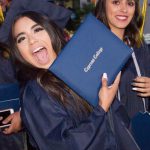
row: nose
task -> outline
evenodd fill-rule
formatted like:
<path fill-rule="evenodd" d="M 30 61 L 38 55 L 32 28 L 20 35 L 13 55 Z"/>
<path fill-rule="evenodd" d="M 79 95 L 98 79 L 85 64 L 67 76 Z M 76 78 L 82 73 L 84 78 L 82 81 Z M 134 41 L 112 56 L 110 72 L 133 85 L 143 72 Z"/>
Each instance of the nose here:
<path fill-rule="evenodd" d="M 122 2 L 120 6 L 120 11 L 124 12 L 125 14 L 127 11 L 127 4 Z"/>
<path fill-rule="evenodd" d="M 29 42 L 30 44 L 34 44 L 37 40 L 35 36 L 31 35 L 29 37 Z"/>

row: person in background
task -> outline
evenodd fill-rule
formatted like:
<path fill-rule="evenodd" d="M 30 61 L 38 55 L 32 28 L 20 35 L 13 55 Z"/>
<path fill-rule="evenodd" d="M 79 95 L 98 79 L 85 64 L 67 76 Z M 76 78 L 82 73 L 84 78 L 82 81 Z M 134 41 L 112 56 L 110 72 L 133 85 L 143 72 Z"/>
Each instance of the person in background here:
<path fill-rule="evenodd" d="M 7 128 L 5 128 L 5 130 L 0 132 L 0 149 L 3 150 L 10 150 L 13 146 L 13 150 L 26 150 L 26 143 L 25 136 L 23 132 L 19 132 L 22 128 L 21 123 L 20 112 L 14 112 L 14 113 L 10 115 L 3 121 L 4 125 L 9 122 L 11 122 L 11 125 Z M 0 42 L 0 86 L 3 84 L 16 83 L 17 81 L 15 76 L 14 69 L 11 62 L 10 57 L 10 52 L 9 47 L 5 44 Z M 20 133 L 17 133 L 18 132 Z"/>
<path fill-rule="evenodd" d="M 122 71 L 121 80 L 119 87 L 119 95 L 121 101 L 124 105 L 131 119 L 137 112 L 141 111 L 144 112 L 144 110 L 142 98 L 144 97 L 146 102 L 146 107 L 148 111 L 149 104 L 150 92 L 150 68 L 149 64 L 150 56 L 150 52 L 147 45 L 145 45 L 140 36 L 140 31 L 139 33 L 142 23 L 142 18 L 140 13 L 139 0 L 99 0 L 97 3 L 95 10 L 95 16 L 100 20 L 117 36 L 121 39 L 124 43 L 133 48 L 139 67 L 141 71 L 141 77 L 138 77 L 138 76 L 134 62 L 132 57 L 131 57 Z"/>
<path fill-rule="evenodd" d="M 143 38 L 141 38 L 141 28 L 143 24 L 143 20 L 141 16 L 139 0 L 98 0 L 95 10 L 95 16 L 101 21 L 119 38 L 126 44 L 133 49 L 133 53 L 131 58 L 128 61 L 125 66 L 122 70 L 121 79 L 118 90 L 118 95 L 117 93 L 118 98 L 125 107 L 130 118 L 130 122 L 131 130 L 130 130 L 138 143 L 142 150 L 144 150 L 145 145 L 149 145 L 149 138 L 143 134 L 145 134 L 148 121 L 148 113 L 144 113 L 150 111 L 150 67 L 149 63 L 150 57 L 150 51 L 148 47 L 144 42 Z M 145 118 L 145 123 L 140 124 L 140 120 Z"/>

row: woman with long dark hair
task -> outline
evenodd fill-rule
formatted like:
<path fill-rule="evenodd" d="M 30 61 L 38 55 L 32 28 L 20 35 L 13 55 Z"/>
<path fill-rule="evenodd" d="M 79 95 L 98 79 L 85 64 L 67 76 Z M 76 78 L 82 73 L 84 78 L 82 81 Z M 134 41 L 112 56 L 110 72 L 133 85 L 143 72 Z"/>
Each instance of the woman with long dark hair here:
<path fill-rule="evenodd" d="M 134 49 L 135 56 L 137 60 L 139 67 L 141 71 L 141 77 L 136 77 L 138 76 L 134 62 L 133 58 L 130 59 L 122 71 L 121 79 L 121 83 L 119 89 L 119 96 L 121 101 L 125 106 L 130 117 L 131 119 L 137 112 L 141 111 L 144 112 L 145 110 L 143 104 L 142 98 L 146 97 L 145 98 L 146 108 L 148 111 L 149 104 L 148 100 L 150 97 L 150 71 L 149 67 L 150 53 L 148 49 L 148 46 L 144 44 L 140 35 L 140 30 L 142 23 L 142 17 L 140 11 L 139 0 L 99 0 L 96 7 L 95 12 L 95 16 L 105 24 L 111 31 L 128 45 Z M 108 10 L 107 3 L 111 4 L 113 9 Z"/>
<path fill-rule="evenodd" d="M 122 71 L 120 84 L 118 90 L 118 97 L 122 104 L 124 105 L 131 120 L 132 132 L 141 148 L 144 150 L 143 146 L 149 147 L 150 141 L 148 137 L 143 134 L 148 131 L 146 129 L 147 123 L 140 124 L 141 120 L 145 118 L 146 123 L 148 121 L 146 115 L 149 116 L 147 112 L 150 110 L 150 68 L 149 64 L 150 56 L 150 52 L 148 46 L 144 43 L 143 39 L 140 35 L 140 31 L 142 24 L 142 19 L 140 11 L 139 0 L 98 0 L 95 11 L 95 16 L 100 20 L 117 36 L 126 44 L 133 49 L 133 53 L 131 58 L 128 61 Z M 149 146 L 146 146 L 146 142 L 147 144 Z"/>
<path fill-rule="evenodd" d="M 99 93 L 99 106 L 94 108 L 75 93 L 60 80 L 48 71 L 49 66 L 53 63 L 65 43 L 63 33 L 56 25 L 45 16 L 35 12 L 29 11 L 19 14 L 14 20 L 11 29 L 10 37 L 9 38 L 10 44 L 13 50 L 12 53 L 13 59 L 16 66 L 17 74 L 19 80 L 25 87 L 24 93 L 22 97 L 23 101 L 22 114 L 22 119 L 26 129 L 27 129 L 32 141 L 36 147 L 42 150 L 46 150 L 51 149 L 56 150 L 60 149 L 65 150 L 74 149 L 83 150 L 87 149 L 91 150 L 104 149 L 138 149 L 138 147 L 127 130 L 128 122 L 123 108 L 115 98 L 114 100 L 119 82 L 119 74 L 111 87 L 107 87 L 107 75 L 104 73 L 102 80 L 102 87 Z M 107 113 L 112 104 L 113 120 L 113 127 L 110 122 L 112 121 Z M 124 146 L 128 141 L 129 143 L 128 147 Z M 121 137 L 123 133 L 124 137 L 122 139 Z"/>

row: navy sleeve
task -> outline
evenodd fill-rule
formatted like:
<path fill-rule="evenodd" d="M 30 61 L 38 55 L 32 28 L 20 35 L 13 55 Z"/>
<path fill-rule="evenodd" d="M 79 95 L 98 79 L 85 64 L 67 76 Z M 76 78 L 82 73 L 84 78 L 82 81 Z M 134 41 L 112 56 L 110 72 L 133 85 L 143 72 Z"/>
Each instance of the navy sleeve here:
<path fill-rule="evenodd" d="M 84 119 L 78 126 L 75 126 L 73 121 L 72 119 L 67 113 L 64 108 L 51 97 L 45 94 L 45 92 L 41 90 L 43 88 L 37 89 L 39 88 L 34 89 L 28 86 L 25 91 L 25 93 L 23 99 L 24 103 L 23 101 L 22 115 L 24 123 L 29 132 L 40 149 L 45 150 L 53 149 L 54 150 L 87 150 L 85 149 L 92 150 L 97 150 L 98 147 L 104 147 L 107 145 L 111 146 L 107 143 L 106 142 L 107 135 L 106 131 L 107 123 L 106 118 L 106 114 L 103 109 L 99 107 L 95 108 L 89 117 Z"/>

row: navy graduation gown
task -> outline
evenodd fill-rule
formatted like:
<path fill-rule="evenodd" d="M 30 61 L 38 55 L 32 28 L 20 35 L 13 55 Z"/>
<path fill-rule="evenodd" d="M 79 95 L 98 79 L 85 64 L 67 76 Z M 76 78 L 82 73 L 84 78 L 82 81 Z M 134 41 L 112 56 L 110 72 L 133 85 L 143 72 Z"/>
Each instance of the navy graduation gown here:
<path fill-rule="evenodd" d="M 136 116 L 137 112 L 142 111 L 143 113 L 144 109 L 143 104 L 141 97 L 137 96 L 137 92 L 132 90 L 132 85 L 130 84 L 134 81 L 132 80 L 137 77 L 137 73 L 133 61 L 132 57 L 131 57 L 123 69 L 122 72 L 120 84 L 119 90 L 120 88 L 121 101 L 125 107 L 131 119 L 135 114 Z M 148 46 L 144 44 L 145 45 L 141 46 L 138 50 L 137 48 L 134 49 L 137 60 L 141 71 L 142 76 L 150 77 L 150 63 L 149 65 L 150 57 L 150 49 L 148 49 Z M 144 99 L 146 99 L 146 104 L 147 110 L 149 109 L 150 111 L 149 105 L 150 97 Z"/>
<path fill-rule="evenodd" d="M 23 97 L 23 106 L 21 112 L 23 122 L 29 134 L 32 139 L 32 143 L 40 150 L 134 150 L 138 150 L 138 146 L 132 140 L 128 132 L 127 127 L 129 123 L 123 108 L 116 99 L 114 103 L 113 102 L 112 109 L 112 113 L 114 125 L 113 130 L 109 122 L 113 122 L 106 112 L 99 106 L 93 109 L 93 112 L 87 116 L 83 114 L 79 116 L 70 108 L 65 107 L 52 97 L 48 95 L 44 89 L 35 81 L 30 81 L 27 85 Z M 69 94 L 71 102 L 73 99 Z"/>

